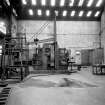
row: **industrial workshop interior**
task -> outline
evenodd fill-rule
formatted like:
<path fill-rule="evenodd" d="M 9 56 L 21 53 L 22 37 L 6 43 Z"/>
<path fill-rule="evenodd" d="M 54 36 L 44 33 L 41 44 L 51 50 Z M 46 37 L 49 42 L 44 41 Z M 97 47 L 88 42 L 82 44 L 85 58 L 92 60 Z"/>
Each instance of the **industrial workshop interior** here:
<path fill-rule="evenodd" d="M 0 0 L 0 105 L 105 105 L 105 0 Z"/>

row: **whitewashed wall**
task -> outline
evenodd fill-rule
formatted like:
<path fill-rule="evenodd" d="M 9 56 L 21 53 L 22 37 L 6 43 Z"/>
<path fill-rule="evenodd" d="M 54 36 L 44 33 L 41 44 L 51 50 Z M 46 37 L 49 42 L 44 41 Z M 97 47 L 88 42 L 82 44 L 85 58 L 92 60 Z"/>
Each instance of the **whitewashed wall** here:
<path fill-rule="evenodd" d="M 97 43 L 98 45 L 99 40 L 98 33 L 99 35 L 100 27 L 100 22 L 96 22 L 92 21 L 91 22 L 87 21 L 89 22 L 83 21 L 84 22 L 74 21 L 58 21 L 57 24 L 57 38 L 59 45 L 59 47 L 84 47 L 82 48 L 87 47 L 85 48 L 95 47 L 93 46 Z M 28 40 L 32 41 L 31 37 L 36 33 L 45 22 L 46 21 L 18 21 L 18 32 L 25 32 L 27 36 L 27 40 Z M 38 36 L 39 39 L 44 39 L 49 38 L 54 36 L 52 36 L 53 32 L 53 22 L 49 22 L 48 26 L 45 28 L 43 32 L 39 35 Z"/>
<path fill-rule="evenodd" d="M 97 47 L 99 43 L 98 44 L 99 40 L 99 36 L 98 36 L 100 28 L 99 24 L 100 24 L 99 22 L 87 21 L 89 22 L 85 21 L 70 21 L 66 22 L 57 22 L 57 28 L 58 38 L 58 42 L 60 46 L 61 48 L 61 46 L 69 48 L 94 48 L 95 46 Z"/>
<path fill-rule="evenodd" d="M 84 49 L 84 48 L 86 49 L 90 49 L 94 48 L 99 47 L 99 36 L 100 26 L 100 22 L 92 21 L 57 21 L 57 39 L 59 47 L 65 47 L 73 50 Z M 45 22 L 46 24 L 46 21 L 24 21 L 20 20 L 22 21 L 18 21 L 18 32 L 26 33 L 27 39 L 27 41 L 33 41 L 33 38 L 31 38 L 34 34 L 38 32 L 38 31 Z M 49 23 L 47 27 L 45 28 L 41 34 L 37 36 L 40 39 L 44 39 L 53 37 L 53 33 L 54 27 L 53 23 L 55 22 L 52 21 L 47 22 Z"/>
<path fill-rule="evenodd" d="M 49 38 L 53 36 L 51 36 L 53 33 L 53 26 L 52 22 L 40 21 L 18 21 L 18 32 L 26 33 L 27 41 L 33 41 L 34 37 L 31 36 L 35 36 L 36 38 L 36 35 L 35 34 L 40 32 L 41 27 L 42 27 L 45 23 L 49 25 L 46 26 L 45 24 L 46 28 L 42 31 L 41 32 L 38 36 L 37 34 L 37 38 L 41 39 L 39 40 Z"/>

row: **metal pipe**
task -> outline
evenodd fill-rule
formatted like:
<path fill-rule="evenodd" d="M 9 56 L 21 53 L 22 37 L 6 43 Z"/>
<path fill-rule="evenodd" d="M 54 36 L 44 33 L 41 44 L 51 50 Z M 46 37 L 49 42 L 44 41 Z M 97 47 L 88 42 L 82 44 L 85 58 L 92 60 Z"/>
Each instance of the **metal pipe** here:
<path fill-rule="evenodd" d="M 102 32 L 101 27 L 101 21 L 100 23 L 100 27 L 99 38 L 99 47 L 100 49 L 102 44 L 101 43 L 101 36 Z"/>
<path fill-rule="evenodd" d="M 57 38 L 56 34 L 57 36 L 56 31 L 56 14 L 55 12 L 54 21 L 54 69 L 56 70 L 57 69 L 56 66 L 56 54 L 57 42 Z"/>

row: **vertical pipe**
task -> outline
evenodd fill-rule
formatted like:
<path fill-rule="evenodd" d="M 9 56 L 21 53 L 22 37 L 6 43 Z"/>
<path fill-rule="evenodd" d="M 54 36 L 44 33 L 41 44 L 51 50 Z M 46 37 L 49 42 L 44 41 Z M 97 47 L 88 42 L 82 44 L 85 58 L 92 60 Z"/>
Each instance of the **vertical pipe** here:
<path fill-rule="evenodd" d="M 56 27 L 56 14 L 55 12 L 54 21 L 54 69 L 56 70 L 57 69 L 56 66 L 56 59 L 57 61 L 56 57 L 57 45 L 57 40 Z"/>
<path fill-rule="evenodd" d="M 99 38 L 99 48 L 101 48 L 101 36 L 102 32 L 101 27 L 101 21 L 100 23 L 100 27 Z"/>
<path fill-rule="evenodd" d="M 56 14 L 55 12 L 54 23 L 54 41 L 56 44 L 56 38 L 57 40 L 56 35 Z"/>
<path fill-rule="evenodd" d="M 25 55 L 26 55 L 26 62 L 27 62 L 27 66 L 25 67 L 25 76 L 27 76 L 29 74 L 29 65 L 28 65 L 28 61 L 29 61 L 28 44 L 27 45 L 26 34 L 25 34 Z M 26 32 L 25 32 L 26 33 Z"/>
<path fill-rule="evenodd" d="M 3 51 L 2 56 L 1 66 L 2 70 L 1 79 L 3 82 L 5 78 L 5 44 L 6 46 L 5 42 L 5 38 L 4 36 L 3 42 L 3 46 L 2 50 L 3 48 L 2 53 Z"/>

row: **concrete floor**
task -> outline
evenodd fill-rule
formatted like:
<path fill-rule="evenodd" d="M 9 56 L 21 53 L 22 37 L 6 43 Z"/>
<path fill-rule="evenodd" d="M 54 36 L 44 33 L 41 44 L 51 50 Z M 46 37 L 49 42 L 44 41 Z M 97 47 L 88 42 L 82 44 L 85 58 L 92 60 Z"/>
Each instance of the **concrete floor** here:
<path fill-rule="evenodd" d="M 14 89 L 13 89 L 11 94 L 8 100 L 8 104 L 6 105 L 105 105 L 105 76 L 99 76 L 93 75 L 91 71 L 91 67 L 87 67 L 89 68 L 82 68 L 82 70 L 76 73 L 74 73 L 70 75 L 63 74 L 59 75 L 54 75 L 40 76 L 32 75 L 35 77 L 28 76 L 23 83 L 16 85 Z M 49 83 L 51 82 L 59 84 L 65 82 L 60 79 L 62 78 L 68 78 L 72 80 L 78 81 L 82 83 L 87 83 L 92 85 L 88 86 L 84 86 L 80 87 L 73 85 L 75 86 L 71 86 L 67 87 L 68 86 L 61 87 L 57 86 L 53 86 L 54 84 Z M 43 83 L 45 81 L 49 82 L 47 85 Z M 42 80 L 39 84 L 37 80 Z M 48 84 L 49 84 L 51 85 L 49 86 Z M 41 86 L 42 85 L 44 86 Z"/>

